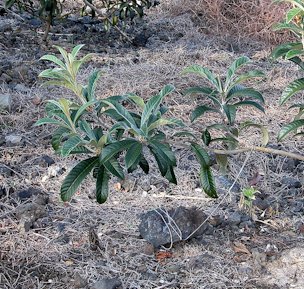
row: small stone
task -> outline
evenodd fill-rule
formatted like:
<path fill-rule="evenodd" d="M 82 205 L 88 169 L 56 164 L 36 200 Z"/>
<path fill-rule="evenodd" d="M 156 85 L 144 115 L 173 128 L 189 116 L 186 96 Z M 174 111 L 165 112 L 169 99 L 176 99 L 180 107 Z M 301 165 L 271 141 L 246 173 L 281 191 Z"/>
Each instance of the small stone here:
<path fill-rule="evenodd" d="M 1 110 L 4 111 L 10 111 L 11 109 L 12 102 L 12 98 L 10 94 L 0 94 L 0 112 Z"/>
<path fill-rule="evenodd" d="M 122 284 L 120 280 L 115 278 L 106 278 L 101 280 L 100 280 L 93 284 L 92 289 L 117 289 L 122 288 Z"/>
<path fill-rule="evenodd" d="M 231 226 L 238 226 L 241 222 L 242 214 L 238 212 L 233 212 L 230 216 L 229 214 L 228 221 Z"/>
<path fill-rule="evenodd" d="M 258 197 L 256 197 L 256 199 L 252 202 L 253 206 L 254 206 L 260 209 L 261 210 L 266 210 L 270 205 L 268 201 L 264 199 L 264 200 Z"/>
<path fill-rule="evenodd" d="M 28 89 L 25 85 L 18 83 L 15 87 L 14 89 L 17 91 L 22 92 L 24 93 L 29 91 L 29 87 Z"/>
<path fill-rule="evenodd" d="M 14 135 L 9 135 L 5 137 L 6 142 L 8 143 L 15 144 L 19 144 L 21 142 L 22 138 L 22 136 Z"/>
<path fill-rule="evenodd" d="M 301 182 L 297 179 L 292 177 L 283 177 L 281 181 L 282 184 L 287 186 L 289 188 L 301 188 L 302 186 Z"/>
<path fill-rule="evenodd" d="M 2 176 L 9 177 L 13 175 L 13 171 L 9 169 L 9 168 L 5 166 L 0 164 L 0 176 Z"/>

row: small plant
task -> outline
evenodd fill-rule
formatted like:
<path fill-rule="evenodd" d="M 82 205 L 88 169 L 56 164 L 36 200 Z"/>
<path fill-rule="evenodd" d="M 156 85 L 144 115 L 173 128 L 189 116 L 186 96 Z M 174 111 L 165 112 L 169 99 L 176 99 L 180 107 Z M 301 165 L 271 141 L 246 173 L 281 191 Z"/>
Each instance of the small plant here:
<path fill-rule="evenodd" d="M 249 188 L 243 188 L 241 192 L 240 205 L 241 208 L 245 207 L 252 215 L 253 212 L 252 210 L 253 206 L 253 202 L 256 198 L 256 194 L 260 192 L 256 190 L 256 189 L 252 187 L 247 187 Z"/>
<path fill-rule="evenodd" d="M 154 156 L 161 174 L 171 182 L 176 184 L 176 178 L 174 172 L 176 165 L 176 158 L 170 146 L 167 142 L 165 133 L 160 130 L 164 126 L 183 126 L 181 120 L 163 117 L 168 110 L 161 103 L 165 96 L 173 91 L 174 87 L 170 85 L 165 86 L 158 94 L 152 97 L 146 102 L 140 97 L 132 94 L 113 96 L 99 100 L 95 98 L 95 91 L 96 83 L 100 76 L 100 72 L 96 71 L 90 75 L 86 86 L 77 83 L 77 74 L 81 65 L 91 57 L 88 55 L 78 60 L 77 55 L 83 45 L 77 45 L 70 54 L 61 47 L 57 47 L 63 57 L 63 61 L 52 55 L 43 56 L 41 60 L 49 60 L 58 66 L 41 72 L 40 77 L 49 78 L 46 84 L 59 85 L 70 89 L 76 96 L 75 101 L 63 98 L 57 100 L 49 100 L 46 109 L 47 117 L 37 121 L 36 125 L 52 124 L 57 126 L 52 138 L 52 145 L 55 151 L 65 157 L 74 154 L 82 154 L 88 157 L 81 161 L 69 172 L 63 183 L 61 189 L 61 199 L 68 202 L 84 179 L 92 172 L 96 182 L 96 198 L 99 203 L 105 202 L 108 195 L 108 182 L 112 175 L 124 180 L 124 173 L 123 162 L 126 170 L 131 173 L 140 166 L 145 173 L 149 173 L 149 163 L 145 157 L 146 149 Z M 133 107 L 135 111 L 129 111 L 125 106 Z M 112 119 L 112 123 L 104 121 L 109 117 Z"/>
<path fill-rule="evenodd" d="M 262 72 L 255 70 L 248 71 L 247 73 L 236 75 L 236 72 L 242 67 L 249 62 L 248 58 L 244 56 L 234 61 L 228 69 L 225 79 L 221 79 L 221 77 L 213 74 L 209 69 L 198 65 L 191 66 L 185 69 L 182 73 L 191 73 L 196 74 L 204 78 L 209 84 L 209 86 L 192 87 L 186 90 L 184 94 L 199 94 L 205 96 L 204 104 L 197 106 L 191 114 L 191 120 L 192 122 L 210 112 L 219 115 L 219 121 L 207 127 L 202 134 L 202 140 L 206 146 L 216 142 L 221 142 L 225 149 L 235 149 L 239 144 L 239 135 L 241 131 L 251 126 L 257 127 L 262 131 L 263 135 L 262 145 L 266 145 L 268 141 L 268 134 L 266 129 L 261 125 L 248 121 L 239 125 L 235 124 L 236 115 L 238 108 L 242 106 L 246 106 L 253 107 L 263 112 L 264 99 L 261 93 L 254 89 L 243 85 L 245 81 L 263 77 L 264 75 Z M 197 144 L 192 144 L 192 148 L 198 157 L 202 167 L 207 167 L 210 161 L 206 149 Z M 222 154 L 216 153 L 216 159 L 223 174 L 226 174 L 228 159 L 226 154 Z M 201 181 L 205 189 L 213 185 L 212 176 L 211 172 L 205 171 L 201 177 Z M 211 133 L 212 130 L 217 132 L 217 136 L 212 138 Z M 200 156 L 197 155 L 200 150 Z"/>
<path fill-rule="evenodd" d="M 272 52 L 271 57 L 274 60 L 281 58 L 291 61 L 297 65 L 303 72 L 304 68 L 304 63 L 301 58 L 304 54 L 304 2 L 301 0 L 276 0 L 275 3 L 285 2 L 290 3 L 294 6 L 286 12 L 286 18 L 284 22 L 275 25 L 273 29 L 278 30 L 286 29 L 292 32 L 299 41 L 286 43 L 280 45 Z M 302 118 L 304 113 L 304 103 L 296 103 L 289 107 L 292 108 L 297 108 L 298 112 L 293 121 L 283 126 L 280 131 L 278 137 L 279 141 L 283 140 L 288 134 L 294 132 L 298 135 L 302 135 L 304 132 L 298 132 L 298 129 L 304 127 L 304 119 Z M 300 78 L 291 82 L 283 91 L 280 100 L 280 105 L 284 104 L 294 96 L 304 90 L 304 78 Z"/>

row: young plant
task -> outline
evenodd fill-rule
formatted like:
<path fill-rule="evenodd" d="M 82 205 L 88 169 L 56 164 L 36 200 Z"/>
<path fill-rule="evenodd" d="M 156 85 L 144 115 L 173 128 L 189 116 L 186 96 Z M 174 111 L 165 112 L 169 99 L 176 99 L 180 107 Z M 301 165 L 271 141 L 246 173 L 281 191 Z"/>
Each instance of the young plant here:
<path fill-rule="evenodd" d="M 299 66 L 300 70 L 304 71 L 304 63 L 301 58 L 304 54 L 304 1 L 300 0 L 276 0 L 277 3 L 284 2 L 291 3 L 294 7 L 287 11 L 285 21 L 274 26 L 274 30 L 279 30 L 286 29 L 292 32 L 298 39 L 298 41 L 281 44 L 272 52 L 271 57 L 274 60 L 281 58 L 291 61 Z M 286 137 L 290 133 L 295 132 L 297 136 L 304 133 L 297 131 L 304 126 L 304 119 L 302 118 L 304 113 L 304 103 L 296 103 L 289 107 L 292 108 L 297 108 L 298 112 L 293 121 L 283 126 L 279 132 L 278 139 L 280 141 Z M 304 90 L 304 78 L 300 78 L 293 81 L 289 84 L 287 86 L 282 93 L 280 100 L 280 105 L 285 104 L 290 98 Z"/>
<path fill-rule="evenodd" d="M 235 123 L 236 114 L 239 107 L 244 106 L 252 107 L 264 112 L 263 103 L 264 105 L 264 99 L 261 93 L 250 87 L 245 87 L 244 82 L 250 80 L 263 77 L 265 75 L 261 72 L 256 70 L 252 70 L 240 75 L 235 74 L 238 70 L 249 62 L 248 58 L 244 56 L 234 61 L 229 68 L 224 79 L 217 75 L 215 75 L 207 68 L 196 65 L 191 66 L 185 69 L 182 73 L 189 73 L 196 74 L 207 80 L 209 86 L 192 87 L 186 90 L 184 94 L 199 94 L 204 96 L 206 101 L 195 108 L 191 115 L 192 122 L 210 112 L 218 114 L 220 118 L 218 122 L 207 127 L 202 134 L 202 139 L 206 147 L 215 142 L 220 142 L 224 144 L 225 148 L 234 149 L 238 146 L 239 142 L 238 136 L 242 130 L 252 126 L 257 127 L 262 130 L 263 136 L 262 144 L 266 145 L 268 141 L 268 134 L 266 129 L 261 125 L 250 122 L 246 122 L 238 126 Z M 192 143 L 192 149 L 195 153 L 201 165 L 201 182 L 204 189 L 211 196 L 216 197 L 213 179 L 210 167 L 210 159 L 207 152 L 203 147 L 196 143 Z M 225 175 L 228 162 L 227 154 L 216 154 L 216 158 L 221 170 Z M 220 137 L 211 138 L 211 130 L 220 131 Z"/>
<path fill-rule="evenodd" d="M 255 189 L 256 188 L 250 187 L 246 187 L 248 188 L 243 188 L 241 192 L 240 205 L 241 208 L 245 207 L 250 213 L 251 214 L 253 214 L 253 202 L 256 198 L 256 194 L 260 192 Z"/>
<path fill-rule="evenodd" d="M 99 203 L 105 202 L 108 195 L 108 183 L 112 175 L 124 180 L 124 173 L 123 162 L 126 170 L 130 173 L 140 166 L 145 173 L 149 173 L 149 165 L 145 156 L 147 148 L 155 158 L 162 176 L 166 177 L 171 183 L 176 183 L 174 168 L 176 164 L 176 158 L 170 146 L 167 142 L 165 133 L 160 129 L 165 126 L 183 125 L 182 121 L 163 117 L 167 110 L 161 104 L 164 97 L 173 91 L 174 87 L 170 85 L 165 86 L 157 95 L 152 97 L 146 102 L 140 97 L 132 94 L 120 96 L 112 96 L 105 99 L 97 100 L 95 96 L 95 88 L 100 72 L 93 72 L 89 77 L 88 83 L 85 87 L 77 82 L 77 74 L 80 66 L 88 57 L 84 57 L 80 61 L 75 59 L 82 45 L 77 45 L 70 54 L 61 48 L 57 47 L 63 57 L 63 61 L 53 55 L 46 55 L 41 59 L 51 61 L 59 66 L 42 72 L 39 76 L 51 78 L 47 83 L 66 87 L 75 93 L 76 101 L 63 98 L 58 100 L 49 100 L 46 107 L 47 117 L 37 121 L 36 125 L 52 124 L 57 127 L 53 134 L 52 145 L 55 151 L 64 157 L 74 154 L 83 154 L 87 157 L 78 163 L 68 174 L 61 187 L 61 197 L 63 201 L 69 201 L 83 180 L 92 172 L 96 182 L 96 198 Z M 130 112 L 125 106 L 132 105 L 137 109 Z M 104 122 L 109 116 L 112 120 L 112 124 Z"/>

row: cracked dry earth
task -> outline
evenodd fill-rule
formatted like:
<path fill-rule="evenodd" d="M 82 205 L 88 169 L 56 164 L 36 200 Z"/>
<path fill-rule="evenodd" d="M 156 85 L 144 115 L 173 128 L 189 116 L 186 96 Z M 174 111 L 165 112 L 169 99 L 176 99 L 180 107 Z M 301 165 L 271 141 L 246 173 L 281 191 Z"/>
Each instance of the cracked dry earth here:
<path fill-rule="evenodd" d="M 190 14 L 162 17 L 161 6 L 144 18 L 150 30 L 141 32 L 141 25 L 135 26 L 133 33 L 141 40 L 142 32 L 146 39 L 137 47 L 124 43 L 113 31 L 111 35 L 102 34 L 95 22 L 82 23 L 74 18 L 54 25 L 48 45 L 41 41 L 42 23 L 26 14 L 22 14 L 20 19 L 2 9 L 0 19 L 0 62 L 1 100 L 10 99 L 9 110 L 0 114 L 0 289 L 63 288 L 91 288 L 97 289 L 132 288 L 277 289 L 304 289 L 304 222 L 303 163 L 285 158 L 253 153 L 231 157 L 229 176 L 222 177 L 214 166 L 220 196 L 218 200 L 211 200 L 202 193 L 198 181 L 198 166 L 192 153 L 181 146 L 175 149 L 178 159 L 177 176 L 180 184 L 171 186 L 153 170 L 148 177 L 137 170 L 122 183 L 115 179 L 111 180 L 111 193 L 107 204 L 97 205 L 94 199 L 94 184 L 89 178 L 70 203 L 62 203 L 59 198 L 60 183 L 76 162 L 76 158 L 63 159 L 53 153 L 50 143 L 53 127 L 33 127 L 33 123 L 44 114 L 45 101 L 50 98 L 71 97 L 69 93 L 53 87 L 42 87 L 36 75 L 49 64 L 38 61 L 43 54 L 56 52 L 51 45 L 60 45 L 68 49 L 79 43 L 87 44 L 81 53 L 95 52 L 95 58 L 81 72 L 80 81 L 84 81 L 92 69 L 100 68 L 104 73 L 97 88 L 98 98 L 132 91 L 146 98 L 154 94 L 166 83 L 173 83 L 177 88 L 176 92 L 165 100 L 172 116 L 183 118 L 191 130 L 212 121 L 213 116 L 195 124 L 188 123 L 189 114 L 199 100 L 184 97 L 180 91 L 191 85 L 199 83 L 197 79 L 181 76 L 180 71 L 189 64 L 198 63 L 222 74 L 233 59 L 244 54 L 252 58 L 256 67 L 266 72 L 268 80 L 258 84 L 266 99 L 266 116 L 256 112 L 242 111 L 238 120 L 259 119 L 262 123 L 271 125 L 271 145 L 275 147 L 275 136 L 279 126 L 292 116 L 277 105 L 277 99 L 290 74 L 295 73 L 295 68 L 287 63 L 270 64 L 266 58 L 270 50 L 264 44 L 253 42 L 240 48 L 238 53 L 228 51 L 226 44 L 218 38 L 202 34 L 192 21 Z M 178 239 L 174 243 L 155 248 L 143 238 L 140 223 L 147 217 L 146 213 L 161 210 L 169 220 L 168 214 L 179 210 L 185 212 L 185 208 L 197 212 L 193 226 L 198 226 L 208 218 L 202 231 L 187 241 Z M 260 192 L 256 197 L 251 211 L 246 210 L 240 197 L 242 189 L 253 181 Z M 304 150 L 302 140 L 289 140 L 278 148 L 299 152 Z M 155 239 L 168 233 L 165 223 L 160 223 L 157 228 L 165 228 L 150 237 Z M 248 141 L 255 142 L 258 136 L 254 130 Z"/>

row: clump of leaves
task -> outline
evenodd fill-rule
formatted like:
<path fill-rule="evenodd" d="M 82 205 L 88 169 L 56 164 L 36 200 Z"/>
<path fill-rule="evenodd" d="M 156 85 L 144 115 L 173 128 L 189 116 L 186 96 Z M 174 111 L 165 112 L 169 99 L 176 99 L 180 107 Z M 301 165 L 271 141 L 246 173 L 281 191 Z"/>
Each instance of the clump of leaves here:
<path fill-rule="evenodd" d="M 256 198 L 256 194 L 261 192 L 252 187 L 246 187 L 248 188 L 243 188 L 241 192 L 240 205 L 241 208 L 244 208 L 250 212 L 250 214 L 253 214 L 253 202 Z"/>
<path fill-rule="evenodd" d="M 240 125 L 236 125 L 235 121 L 238 108 L 242 106 L 252 107 L 263 112 L 264 99 L 261 93 L 253 88 L 243 85 L 246 81 L 263 77 L 264 75 L 261 71 L 255 70 L 251 70 L 245 73 L 237 75 L 236 72 L 250 61 L 245 55 L 235 60 L 228 69 L 224 80 L 218 75 L 213 74 L 209 69 L 198 65 L 193 65 L 185 69 L 182 73 L 190 73 L 198 75 L 207 80 L 209 86 L 201 86 L 188 88 L 185 92 L 186 95 L 191 94 L 198 94 L 204 96 L 204 102 L 195 108 L 191 115 L 192 122 L 210 112 L 219 115 L 219 121 L 207 127 L 202 134 L 202 140 L 206 146 L 216 142 L 221 142 L 225 148 L 234 149 L 238 146 L 239 142 L 238 137 L 241 131 L 252 126 L 257 127 L 262 130 L 263 136 L 262 144 L 266 145 L 268 141 L 268 134 L 266 129 L 261 125 L 248 121 Z M 201 181 L 205 191 L 209 191 L 211 196 L 216 196 L 211 172 L 209 168 L 210 164 L 210 159 L 206 151 L 203 147 L 197 144 L 192 144 L 192 148 L 201 164 Z M 216 158 L 220 166 L 222 173 L 225 173 L 228 162 L 227 155 L 217 153 Z M 212 138 L 211 133 L 212 130 L 219 132 L 221 135 Z"/>
<path fill-rule="evenodd" d="M 131 94 L 116 96 L 111 96 L 105 99 L 96 100 L 95 93 L 96 83 L 100 76 L 100 72 L 96 71 L 89 76 L 88 84 L 84 86 L 77 82 L 77 74 L 81 65 L 89 59 L 88 55 L 77 61 L 77 54 L 83 45 L 77 45 L 70 54 L 61 47 L 57 47 L 62 56 L 63 60 L 51 55 L 46 55 L 41 59 L 52 61 L 57 67 L 43 71 L 39 76 L 50 79 L 47 84 L 64 86 L 74 92 L 75 99 L 69 99 L 49 100 L 46 109 L 47 117 L 37 121 L 36 125 L 52 124 L 57 127 L 53 134 L 52 145 L 55 151 L 65 157 L 74 154 L 82 154 L 87 157 L 78 163 L 68 174 L 61 187 L 61 199 L 68 202 L 84 179 L 92 172 L 96 182 L 96 198 L 99 203 L 105 202 L 108 195 L 108 183 L 111 176 L 115 176 L 123 180 L 125 176 L 125 171 L 132 172 L 140 167 L 145 173 L 149 173 L 149 164 L 145 156 L 147 152 L 151 153 L 157 162 L 160 173 L 172 183 L 176 183 L 176 178 L 174 172 L 176 165 L 176 158 L 166 139 L 165 133 L 160 129 L 164 126 L 183 126 L 181 120 L 163 117 L 168 110 L 161 103 L 165 97 L 175 89 L 172 85 L 165 86 L 159 93 L 145 102 L 141 97 Z M 110 118 L 112 122 L 105 121 Z M 132 111 L 127 107 L 133 107 Z"/>
<path fill-rule="evenodd" d="M 287 11 L 285 21 L 274 26 L 274 30 L 279 30 L 286 29 L 292 32 L 299 41 L 294 42 L 284 43 L 275 48 L 270 57 L 274 60 L 281 58 L 291 61 L 297 65 L 298 65 L 301 70 L 304 70 L 304 63 L 301 58 L 303 57 L 304 53 L 304 2 L 301 0 L 275 0 L 276 3 L 284 2 L 291 3 L 293 7 Z M 278 139 L 280 141 L 286 137 L 290 133 L 295 132 L 297 136 L 304 133 L 297 131 L 304 126 L 304 119 L 302 118 L 304 113 L 304 103 L 296 103 L 289 107 L 292 108 L 297 108 L 298 112 L 293 121 L 283 126 L 279 132 Z M 304 90 L 304 78 L 299 78 L 288 84 L 284 90 L 279 101 L 280 105 L 284 104 L 291 98 Z"/>

